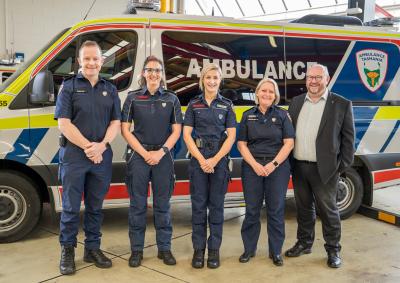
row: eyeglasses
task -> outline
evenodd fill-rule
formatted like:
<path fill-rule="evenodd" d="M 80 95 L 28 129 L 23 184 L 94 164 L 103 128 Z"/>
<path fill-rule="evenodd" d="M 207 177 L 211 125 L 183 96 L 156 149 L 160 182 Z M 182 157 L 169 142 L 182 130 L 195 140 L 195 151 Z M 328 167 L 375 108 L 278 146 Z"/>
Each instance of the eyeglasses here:
<path fill-rule="evenodd" d="M 144 71 L 148 73 L 152 73 L 159 74 L 163 71 L 161 68 L 144 68 Z"/>
<path fill-rule="evenodd" d="M 323 76 L 306 76 L 306 79 L 309 81 L 315 80 L 316 82 L 320 82 L 322 80 Z"/>

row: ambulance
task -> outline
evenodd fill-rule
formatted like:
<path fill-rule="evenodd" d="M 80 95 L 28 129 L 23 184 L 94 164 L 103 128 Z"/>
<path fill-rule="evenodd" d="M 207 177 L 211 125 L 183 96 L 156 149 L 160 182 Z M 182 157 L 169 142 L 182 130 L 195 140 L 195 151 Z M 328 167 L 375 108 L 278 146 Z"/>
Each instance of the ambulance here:
<path fill-rule="evenodd" d="M 200 93 L 198 81 L 202 66 L 209 62 L 216 62 L 222 67 L 224 79 L 221 88 L 221 94 L 233 101 L 238 123 L 244 111 L 254 105 L 255 87 L 264 76 L 275 79 L 279 85 L 282 107 L 286 107 L 293 97 L 305 92 L 306 69 L 317 62 L 327 66 L 331 77 L 329 89 L 351 100 L 353 104 L 356 133 L 356 156 L 353 166 L 340 177 L 337 200 L 343 220 L 352 215 L 362 203 L 372 205 L 373 190 L 400 183 L 400 34 L 383 29 L 359 26 L 334 26 L 293 23 L 244 21 L 230 18 L 150 14 L 145 14 L 83 21 L 62 31 L 0 86 L 0 242 L 9 242 L 21 239 L 37 225 L 44 203 L 50 203 L 53 212 L 62 211 L 62 188 L 58 178 L 58 143 L 59 131 L 54 116 L 57 94 L 63 79 L 77 73 L 79 67 L 77 63 L 78 48 L 85 40 L 96 40 L 102 48 L 105 62 L 100 74 L 116 85 L 123 104 L 129 90 L 138 89 L 138 79 L 145 58 L 152 54 L 164 60 L 166 87 L 175 92 L 179 98 L 184 112 L 190 99 Z M 123 157 L 126 144 L 120 135 L 112 144 L 114 153 L 112 182 L 104 204 L 104 208 L 128 207 L 129 199 L 125 183 L 125 163 Z M 176 183 L 172 202 L 190 201 L 187 150 L 181 138 L 175 147 L 175 163 Z M 241 158 L 235 144 L 230 154 L 233 161 L 233 169 L 226 199 L 227 207 L 243 201 L 240 168 Z M 288 196 L 294 195 L 290 185 Z M 152 197 L 149 192 L 149 204 Z"/>

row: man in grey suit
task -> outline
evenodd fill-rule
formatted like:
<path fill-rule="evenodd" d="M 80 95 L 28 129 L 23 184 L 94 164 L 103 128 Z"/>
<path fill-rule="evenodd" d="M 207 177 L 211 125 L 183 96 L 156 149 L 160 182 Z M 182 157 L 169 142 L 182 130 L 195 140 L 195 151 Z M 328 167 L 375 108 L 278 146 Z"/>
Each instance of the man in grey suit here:
<path fill-rule="evenodd" d="M 315 206 L 317 206 L 322 225 L 323 235 L 328 256 L 328 267 L 337 268 L 341 266 L 340 247 L 341 230 L 340 217 L 336 201 L 339 174 L 352 164 L 354 155 L 354 125 L 351 101 L 327 90 L 327 86 L 330 78 L 326 67 L 317 63 L 308 70 L 306 80 L 307 93 L 293 98 L 289 107 L 289 113 L 292 118 L 296 133 L 295 147 L 293 153 L 292 174 L 297 210 L 297 220 L 298 224 L 296 244 L 284 254 L 288 257 L 297 257 L 303 254 L 310 254 L 315 235 L 314 229 L 316 216 Z"/>

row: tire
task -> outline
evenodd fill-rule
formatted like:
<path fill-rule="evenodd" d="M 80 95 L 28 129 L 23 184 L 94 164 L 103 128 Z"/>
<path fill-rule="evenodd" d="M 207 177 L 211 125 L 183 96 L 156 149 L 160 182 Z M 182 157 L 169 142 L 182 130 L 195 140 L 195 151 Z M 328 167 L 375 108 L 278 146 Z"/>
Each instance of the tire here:
<path fill-rule="evenodd" d="M 39 221 L 42 209 L 42 203 L 39 195 L 34 185 L 33 181 L 24 175 L 15 171 L 2 171 L 0 174 L 0 243 L 13 242 L 19 240 L 32 231 Z"/>
<path fill-rule="evenodd" d="M 357 211 L 361 204 L 363 196 L 363 184 L 361 178 L 355 169 L 349 167 L 339 178 L 338 190 L 337 197 L 337 203 L 339 210 L 341 219 L 343 220 L 350 217 Z"/>

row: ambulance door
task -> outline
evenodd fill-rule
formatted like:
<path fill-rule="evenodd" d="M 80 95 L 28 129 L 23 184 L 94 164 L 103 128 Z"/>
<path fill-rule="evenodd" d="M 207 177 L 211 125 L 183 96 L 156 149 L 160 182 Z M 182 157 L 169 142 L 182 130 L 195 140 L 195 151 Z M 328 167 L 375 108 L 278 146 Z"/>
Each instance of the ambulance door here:
<path fill-rule="evenodd" d="M 80 68 L 77 60 L 80 45 L 87 40 L 92 40 L 97 42 L 102 50 L 104 61 L 100 76 L 115 84 L 119 93 L 122 105 L 129 90 L 137 88 L 137 78 L 140 72 L 146 53 L 145 43 L 146 39 L 146 32 L 145 25 L 141 25 L 141 28 L 114 28 L 111 24 L 109 30 L 101 26 L 86 27 L 91 32 L 82 32 L 70 40 L 60 52 L 51 57 L 41 71 L 45 70 L 50 71 L 53 76 L 55 92 L 57 94 L 64 79 L 78 73 Z M 31 128 L 31 132 L 38 131 L 40 135 L 34 135 L 37 145 L 34 150 L 30 163 L 38 171 L 43 172 L 43 167 L 49 168 L 52 173 L 53 178 L 46 180 L 52 191 L 56 210 L 61 211 L 61 194 L 58 184 L 57 176 L 59 147 L 58 142 L 59 131 L 57 127 L 57 122 L 53 120 L 55 106 L 55 102 L 50 105 L 31 105 L 30 110 L 31 125 L 35 125 L 36 117 L 43 116 L 39 129 Z M 125 163 L 123 155 L 127 144 L 119 134 L 112 144 L 113 152 L 113 178 L 109 194 L 104 202 L 104 206 L 125 206 L 129 203 L 127 191 L 124 185 Z"/>
<path fill-rule="evenodd" d="M 223 79 L 220 94 L 233 101 L 238 122 L 240 122 L 243 112 L 255 105 L 255 89 L 259 81 L 266 75 L 277 80 L 283 100 L 284 101 L 285 86 L 284 81 L 285 73 L 283 35 L 282 28 L 275 26 L 266 26 L 262 28 L 250 25 L 239 25 L 235 23 L 209 23 L 193 27 L 193 22 L 188 26 L 184 24 L 172 26 L 160 21 L 157 25 L 152 23 L 151 35 L 154 48 L 151 52 L 163 59 L 165 70 L 167 88 L 175 92 L 181 103 L 184 112 L 190 99 L 201 93 L 199 86 L 199 79 L 202 66 L 210 62 L 214 62 L 220 65 L 223 73 Z M 177 181 L 174 193 L 175 199 L 185 199 L 189 197 L 188 170 L 189 161 L 187 157 L 187 148 L 181 138 L 175 147 L 175 172 Z M 228 198 L 241 198 L 242 192 L 240 177 L 240 168 L 241 158 L 235 143 L 230 154 L 233 161 L 233 171 L 231 175 L 233 180 L 230 184 L 228 190 Z"/>

